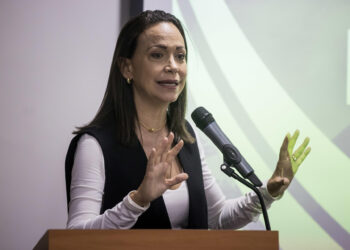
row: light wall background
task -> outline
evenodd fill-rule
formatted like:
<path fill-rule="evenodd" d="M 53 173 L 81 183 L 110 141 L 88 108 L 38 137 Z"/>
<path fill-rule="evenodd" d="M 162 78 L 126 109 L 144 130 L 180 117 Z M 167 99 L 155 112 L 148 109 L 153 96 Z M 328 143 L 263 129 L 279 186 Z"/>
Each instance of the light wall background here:
<path fill-rule="evenodd" d="M 350 2 L 342 0 L 304 0 L 290 1 L 270 0 L 258 1 L 220 0 L 216 1 L 158 0 L 144 0 L 144 9 L 163 9 L 173 13 L 182 20 L 188 32 L 189 52 L 189 97 L 188 114 L 198 106 L 205 106 L 254 168 L 261 179 L 269 178 L 275 165 L 279 147 L 286 132 L 301 129 L 301 137 L 310 136 L 312 152 L 301 168 L 289 190 L 269 211 L 272 228 L 280 232 L 281 249 L 350 249 L 350 197 L 347 186 L 350 169 L 350 107 L 347 103 L 350 97 L 348 73 L 350 65 L 347 55 L 349 42 L 347 35 L 350 28 Z M 48 228 L 65 228 L 67 217 L 64 172 L 64 159 L 73 128 L 88 122 L 96 113 L 104 93 L 115 44 L 120 26 L 120 16 L 124 14 L 120 0 L 89 1 L 0 0 L 0 213 L 0 249 L 31 249 Z M 210 168 L 228 198 L 236 197 L 247 191 L 219 172 L 222 157 L 205 137 L 201 135 Z M 243 228 L 263 230 L 262 220 Z"/>
<path fill-rule="evenodd" d="M 157 9 L 161 3 L 163 8 L 175 14 L 185 24 L 189 46 L 189 68 L 188 83 L 189 95 L 188 116 L 197 106 L 205 106 L 214 116 L 218 123 L 254 168 L 259 178 L 267 180 L 271 175 L 277 162 L 280 145 L 286 133 L 300 128 L 301 133 L 299 143 L 308 135 L 311 139 L 312 152 L 301 167 L 288 191 L 281 200 L 274 203 L 269 212 L 272 229 L 279 231 L 279 240 L 281 249 L 350 249 L 350 218 L 347 213 L 350 209 L 350 196 L 347 190 L 348 177 L 350 173 L 350 117 L 349 94 L 350 86 L 349 75 L 350 69 L 349 56 L 350 2 L 337 0 L 299 0 L 295 1 L 279 0 L 250 1 L 230 0 L 213 1 L 209 0 L 181 0 L 165 1 L 146 0 L 145 9 Z M 247 190 L 233 180 L 226 177 L 219 169 L 223 158 L 212 143 L 199 132 L 204 145 L 209 166 L 227 197 L 233 198 L 244 194 Z M 262 218 L 256 223 L 251 223 L 242 229 L 265 229 Z"/>
<path fill-rule="evenodd" d="M 65 155 L 75 126 L 81 125 L 92 119 L 100 104 L 104 93 L 119 27 L 120 1 L 111 0 L 101 1 L 86 0 L 82 1 L 63 0 L 59 1 L 33 0 L 29 1 L 17 0 L 0 0 L 0 9 L 0 149 L 0 249 L 8 250 L 31 249 L 48 228 L 64 228 L 67 218 L 64 167 Z"/>

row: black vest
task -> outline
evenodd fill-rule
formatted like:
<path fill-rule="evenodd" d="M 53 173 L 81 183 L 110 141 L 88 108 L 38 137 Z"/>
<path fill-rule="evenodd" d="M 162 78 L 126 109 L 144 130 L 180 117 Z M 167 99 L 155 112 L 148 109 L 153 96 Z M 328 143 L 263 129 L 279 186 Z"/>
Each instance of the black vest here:
<path fill-rule="evenodd" d="M 147 162 L 147 158 L 143 149 L 140 143 L 133 147 L 126 147 L 119 144 L 115 138 L 114 121 L 100 129 L 90 129 L 86 133 L 96 138 L 100 145 L 103 153 L 105 166 L 105 181 L 104 192 L 100 214 L 113 207 L 118 203 L 132 190 L 136 190 L 142 182 L 145 173 Z M 189 208 L 188 229 L 208 229 L 208 223 L 207 206 L 203 182 L 202 168 L 197 143 L 191 144 L 186 143 L 178 155 L 179 160 L 184 170 L 189 176 L 187 183 L 189 195 Z M 150 206 L 138 219 L 133 228 L 162 229 L 169 229 L 171 226 L 163 198 L 161 195 L 160 197 L 151 202 Z M 70 194 L 71 174 L 74 161 L 74 157 L 78 141 L 82 134 L 79 134 L 72 139 L 67 153 L 65 165 L 67 200 L 68 203 L 70 199 Z M 187 123 L 186 125 L 189 132 L 195 137 L 194 131 L 191 126 Z"/>

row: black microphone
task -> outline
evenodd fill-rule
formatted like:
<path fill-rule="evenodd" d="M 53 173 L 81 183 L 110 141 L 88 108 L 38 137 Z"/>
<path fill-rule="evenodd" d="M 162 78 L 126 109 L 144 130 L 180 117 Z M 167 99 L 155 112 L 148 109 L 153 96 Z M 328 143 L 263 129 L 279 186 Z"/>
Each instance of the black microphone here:
<path fill-rule="evenodd" d="M 215 121 L 211 113 L 210 113 L 203 107 L 199 107 L 193 111 L 191 115 L 192 119 L 195 123 L 197 127 L 205 133 L 218 148 L 223 154 L 225 162 L 231 165 L 245 178 L 249 179 L 254 185 L 258 187 L 262 186 L 262 184 L 258 177 L 254 173 L 254 171 L 247 161 L 243 157 L 238 150 L 221 130 Z"/>

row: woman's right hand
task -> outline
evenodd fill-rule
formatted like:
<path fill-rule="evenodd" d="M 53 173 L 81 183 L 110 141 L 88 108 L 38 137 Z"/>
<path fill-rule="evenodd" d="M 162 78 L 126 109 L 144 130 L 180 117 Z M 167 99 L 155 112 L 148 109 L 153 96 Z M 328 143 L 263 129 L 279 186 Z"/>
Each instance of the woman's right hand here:
<path fill-rule="evenodd" d="M 175 158 L 182 148 L 184 144 L 183 140 L 181 140 L 172 148 L 171 148 L 174 138 L 174 134 L 171 132 L 168 137 L 163 138 L 163 139 L 156 148 L 153 148 L 149 157 L 145 175 L 143 180 L 141 184 L 138 189 L 130 194 L 131 198 L 140 206 L 145 206 L 149 203 L 163 194 L 166 190 L 172 186 L 177 184 L 187 179 L 188 175 L 185 173 L 181 173 L 171 178 L 166 178 L 166 174 L 168 169 L 175 160 Z"/>

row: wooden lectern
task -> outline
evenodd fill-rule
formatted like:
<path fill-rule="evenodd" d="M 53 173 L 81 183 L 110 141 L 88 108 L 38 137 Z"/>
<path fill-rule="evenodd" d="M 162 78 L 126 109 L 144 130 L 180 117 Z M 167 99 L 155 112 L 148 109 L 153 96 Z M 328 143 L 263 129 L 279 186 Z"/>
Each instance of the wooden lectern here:
<path fill-rule="evenodd" d="M 183 250 L 188 249 L 211 249 L 215 250 L 226 249 L 266 249 L 271 250 L 279 248 L 277 231 L 245 231 L 223 230 L 48 230 L 43 236 L 34 248 L 34 250 L 66 250 L 71 249 L 78 250 L 83 249 L 96 250 L 119 249 L 138 249 L 142 250 L 149 249 L 155 250 L 160 249 L 179 249 Z"/>

